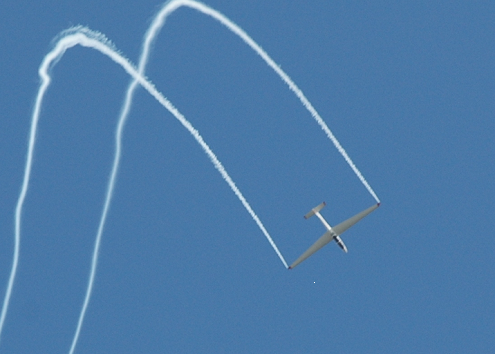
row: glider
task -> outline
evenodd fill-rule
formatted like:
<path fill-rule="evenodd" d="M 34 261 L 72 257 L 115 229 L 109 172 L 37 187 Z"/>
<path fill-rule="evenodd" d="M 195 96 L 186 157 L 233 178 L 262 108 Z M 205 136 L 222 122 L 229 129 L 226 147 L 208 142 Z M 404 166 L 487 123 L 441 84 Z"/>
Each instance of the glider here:
<path fill-rule="evenodd" d="M 380 206 L 380 202 L 374 205 L 352 217 L 334 227 L 331 227 L 319 212 L 327 204 L 324 202 L 311 210 L 311 211 L 303 217 L 307 219 L 314 215 L 318 217 L 327 230 L 317 241 L 294 262 L 288 269 L 292 269 L 316 252 L 328 243 L 334 240 L 341 247 L 343 251 L 347 253 L 347 249 L 340 236 L 344 232 L 363 218 Z"/>

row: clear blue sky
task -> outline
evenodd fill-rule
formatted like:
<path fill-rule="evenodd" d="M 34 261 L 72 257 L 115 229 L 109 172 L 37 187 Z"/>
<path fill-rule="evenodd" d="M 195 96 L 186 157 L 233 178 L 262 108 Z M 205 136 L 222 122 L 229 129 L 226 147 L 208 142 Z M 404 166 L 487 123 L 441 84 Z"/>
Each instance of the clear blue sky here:
<path fill-rule="evenodd" d="M 332 243 L 292 271 L 287 271 L 257 226 L 188 132 L 142 89 L 138 91 L 125 132 L 123 159 L 103 239 L 95 287 L 76 353 L 429 353 L 495 353 L 494 181 L 495 125 L 495 3 L 489 1 L 306 2 L 213 0 L 206 2 L 245 29 L 298 84 L 334 133 L 383 202 L 380 208 L 342 236 L 350 252 L 346 255 Z M 190 9 L 181 9 L 172 15 L 155 44 L 147 74 L 157 87 L 191 121 L 214 150 L 271 235 L 289 264 L 324 232 L 317 219 L 304 220 L 302 216 L 322 201 L 328 202 L 322 214 L 334 225 L 375 202 L 293 93 L 245 44 L 215 21 Z M 91 49 L 77 47 L 68 51 L 52 72 L 53 78 L 42 111 L 31 183 L 24 209 L 19 269 L 0 346 L 0 353 L 68 353 L 86 287 L 92 250 L 113 154 L 113 135 L 129 77 L 109 59 Z M 22 181 L 30 120 L 39 81 L 37 70 L 58 32 L 79 23 L 104 33 L 131 62 L 137 63 L 143 35 L 161 3 L 150 1 L 6 1 L 0 5 L 0 293 L 2 300 L 12 262 L 14 211 Z"/>

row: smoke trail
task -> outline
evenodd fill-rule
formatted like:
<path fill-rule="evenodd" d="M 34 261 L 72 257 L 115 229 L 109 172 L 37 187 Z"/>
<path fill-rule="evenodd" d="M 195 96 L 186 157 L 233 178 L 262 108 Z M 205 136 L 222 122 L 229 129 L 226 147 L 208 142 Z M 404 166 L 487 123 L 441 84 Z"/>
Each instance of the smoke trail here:
<path fill-rule="evenodd" d="M 248 211 L 272 245 L 287 268 L 287 264 L 265 228 L 229 175 L 221 163 L 199 133 L 183 115 L 155 88 L 153 84 L 140 74 L 130 62 L 116 51 L 108 40 L 101 34 L 82 27 L 76 27 L 69 30 L 65 36 L 58 41 L 54 49 L 46 55 L 40 66 L 39 72 L 41 83 L 36 99 L 35 106 L 32 117 L 24 177 L 20 194 L 16 208 L 15 219 L 15 242 L 14 261 L 7 291 L 2 310 L 2 326 L 6 315 L 17 267 L 19 254 L 21 216 L 23 206 L 29 185 L 38 122 L 43 99 L 51 81 L 49 71 L 61 58 L 67 49 L 77 45 L 93 48 L 110 58 L 119 65 L 144 88 L 182 124 L 193 136 L 203 149 L 219 172 Z M 118 146 L 115 157 L 111 175 L 108 185 L 104 208 L 97 235 L 92 259 L 90 276 L 87 290 L 77 329 L 70 352 L 74 351 L 92 290 L 97 263 L 101 237 L 113 190 L 120 156 L 120 140 L 123 122 L 116 133 L 116 146 Z"/>
<path fill-rule="evenodd" d="M 102 233 L 113 191 L 120 158 L 122 130 L 125 123 L 126 117 L 130 109 L 134 82 L 138 83 L 142 86 L 159 102 L 177 118 L 180 122 L 193 136 L 203 149 L 219 172 L 254 220 L 263 233 L 269 241 L 286 268 L 288 265 L 269 234 L 262 223 L 216 156 L 203 139 L 199 133 L 183 115 L 148 81 L 124 58 L 117 53 L 100 42 L 91 38 L 84 36 L 81 40 L 78 34 L 63 38 L 60 42 L 68 42 L 63 46 L 66 48 L 79 44 L 83 46 L 93 47 L 108 56 L 123 67 L 134 79 L 126 95 L 126 99 L 116 134 L 116 152 L 104 206 L 104 208 L 96 238 L 89 282 L 83 306 L 79 318 L 77 327 L 69 353 L 72 354 L 75 349 L 91 294 L 96 269 L 99 247 Z M 71 37 L 77 38 L 77 41 L 72 42 Z"/>
<path fill-rule="evenodd" d="M 15 241 L 13 263 L 0 318 L 0 337 L 2 331 L 11 295 L 19 258 L 21 214 L 29 183 L 36 134 L 42 100 L 51 80 L 48 72 L 60 59 L 68 48 L 78 45 L 94 48 L 106 55 L 123 67 L 126 72 L 134 78 L 128 89 L 116 132 L 116 150 L 104 206 L 95 243 L 88 287 L 70 352 L 72 354 L 75 348 L 92 291 L 101 237 L 113 192 L 121 154 L 121 141 L 123 128 L 130 110 L 133 94 L 138 84 L 142 86 L 173 114 L 194 137 L 200 145 L 265 235 L 283 263 L 287 267 L 285 260 L 259 219 L 245 199 L 220 162 L 196 130 L 165 97 L 164 98 L 144 76 L 145 67 L 148 60 L 150 47 L 155 37 L 163 25 L 167 16 L 180 7 L 185 6 L 195 9 L 214 18 L 238 36 L 248 45 L 272 68 L 297 96 L 341 154 L 360 180 L 377 202 L 380 202 L 377 196 L 323 120 L 302 92 L 286 73 L 275 63 L 261 47 L 238 26 L 219 12 L 199 2 L 192 0 L 172 0 L 165 5 L 156 17 L 146 34 L 138 70 L 114 49 L 111 43 L 101 34 L 82 27 L 76 27 L 62 33 L 61 38 L 54 49 L 45 57 L 40 67 L 39 72 L 42 82 L 37 96 L 31 124 L 25 170 L 22 186 L 15 212 Z"/>
<path fill-rule="evenodd" d="M 150 44 L 163 25 L 167 17 L 178 8 L 184 6 L 192 8 L 204 14 L 212 17 L 228 28 L 231 31 L 237 35 L 261 57 L 279 76 L 284 81 L 300 100 L 305 107 L 320 126 L 327 136 L 332 142 L 368 191 L 379 204 L 380 202 L 378 197 L 336 138 L 318 113 L 303 93 L 293 81 L 273 60 L 247 33 L 221 13 L 200 2 L 193 0 L 172 0 L 164 5 L 152 23 L 145 37 L 145 42 L 143 50 L 142 63 L 146 63 Z"/>
<path fill-rule="evenodd" d="M 25 168 L 21 190 L 15 210 L 15 226 L 14 251 L 13 262 L 0 317 L 0 339 L 5 320 L 17 270 L 20 250 L 21 218 L 22 210 L 29 185 L 29 181 L 32 167 L 34 147 L 36 136 L 37 128 L 41 107 L 43 97 L 50 83 L 51 79 L 47 72 L 51 66 L 59 60 L 65 49 L 62 52 L 54 50 L 48 54 L 40 67 L 39 72 L 42 82 L 39 89 L 34 108 L 28 142 L 28 150 Z M 97 39 L 102 43 L 106 43 L 110 48 L 111 44 L 103 35 L 95 32 L 91 32 L 92 35 L 95 40 Z M 80 29 L 86 31 L 78 26 L 72 30 Z"/>

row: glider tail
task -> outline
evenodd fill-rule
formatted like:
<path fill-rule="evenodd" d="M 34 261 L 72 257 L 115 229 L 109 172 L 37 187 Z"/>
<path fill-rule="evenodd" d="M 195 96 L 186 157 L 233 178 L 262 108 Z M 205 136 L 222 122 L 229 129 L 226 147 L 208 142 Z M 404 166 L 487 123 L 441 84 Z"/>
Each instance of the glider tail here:
<path fill-rule="evenodd" d="M 324 202 L 314 208 L 303 217 L 306 219 L 307 219 L 314 215 L 322 209 L 327 204 Z"/>

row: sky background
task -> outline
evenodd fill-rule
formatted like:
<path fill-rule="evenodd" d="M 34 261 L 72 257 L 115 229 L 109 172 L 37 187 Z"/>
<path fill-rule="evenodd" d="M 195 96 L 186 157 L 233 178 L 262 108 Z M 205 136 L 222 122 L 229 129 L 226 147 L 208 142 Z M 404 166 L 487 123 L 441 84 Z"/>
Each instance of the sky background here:
<path fill-rule="evenodd" d="M 311 1 L 239 1 L 211 0 L 206 3 L 227 16 L 259 43 L 305 93 L 381 199 L 383 205 L 343 235 L 349 254 L 331 243 L 293 270 L 287 271 L 269 243 L 190 134 L 143 89 L 138 90 L 125 131 L 123 157 L 102 243 L 95 287 L 75 353 L 385 353 L 491 353 L 495 351 L 494 183 L 495 121 L 495 3 L 491 1 Z M 293 93 L 252 50 L 215 20 L 184 7 L 173 13 L 156 41 L 147 74 L 161 92 L 191 121 L 214 151 L 266 227 L 289 265 L 325 231 L 316 218 L 304 220 L 303 215 L 322 201 L 328 202 L 322 214 L 332 226 L 374 204 L 374 200 Z M 91 256 L 114 151 L 113 134 L 130 77 L 108 58 L 91 49 L 78 47 L 69 50 L 52 71 L 53 79 L 42 108 L 31 181 L 23 213 L 20 263 L 0 346 L 0 353 L 68 353 L 87 286 Z M 14 211 L 22 182 L 30 121 L 39 82 L 37 69 L 59 32 L 78 23 L 102 32 L 135 64 L 138 59 L 143 35 L 161 4 L 155 1 L 6 1 L 0 5 L 0 286 L 2 299 L 12 264 Z"/>

